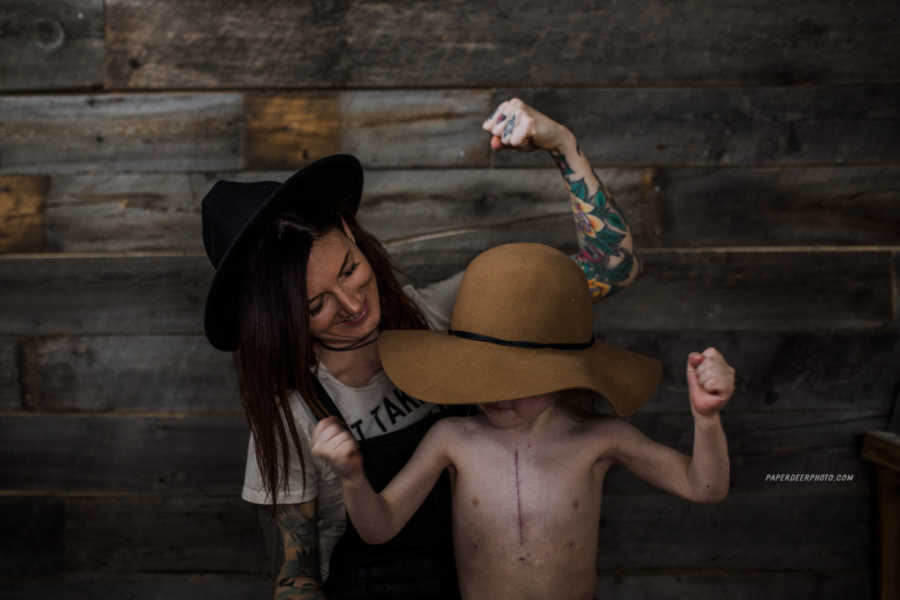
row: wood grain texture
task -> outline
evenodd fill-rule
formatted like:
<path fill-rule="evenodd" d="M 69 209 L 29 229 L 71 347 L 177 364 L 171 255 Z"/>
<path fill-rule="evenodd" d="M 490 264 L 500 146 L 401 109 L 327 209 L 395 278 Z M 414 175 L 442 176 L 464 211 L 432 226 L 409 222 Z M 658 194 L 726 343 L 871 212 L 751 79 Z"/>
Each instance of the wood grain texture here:
<path fill-rule="evenodd" d="M 568 1 L 551 4 L 474 4 L 457 0 L 441 2 L 417 1 L 398 6 L 357 0 L 308 4 L 282 0 L 261 6 L 247 1 L 230 2 L 225 10 L 199 0 L 109 0 L 106 4 L 106 86 L 112 88 L 231 87 L 324 87 L 667 84 L 703 83 L 764 84 L 841 83 L 900 78 L 895 60 L 899 48 L 892 27 L 897 18 L 896 5 L 884 0 L 869 2 L 863 11 L 839 3 L 797 2 L 787 6 L 771 1 L 711 7 L 700 0 L 672 4 L 659 0 L 640 4 Z"/>
<path fill-rule="evenodd" d="M 267 577 L 234 575 L 219 572 L 182 575 L 173 574 L 115 575 L 103 573 L 69 578 L 63 582 L 52 579 L 24 583 L 12 582 L 4 585 L 3 600 L 30 600 L 36 597 L 61 597 L 83 599 L 107 597 L 120 597 L 135 600 L 193 600 L 197 598 L 215 598 L 223 600 L 245 600 L 249 598 L 266 598 L 273 595 L 273 580 Z"/>
<path fill-rule="evenodd" d="M 624 293 L 605 300 L 604 313 L 595 319 L 595 328 L 616 330 L 625 322 L 634 329 L 646 331 L 824 331 L 873 330 L 890 324 L 889 252 L 794 252 L 790 251 L 758 252 L 646 252 L 642 253 L 645 270 L 640 279 Z"/>
<path fill-rule="evenodd" d="M 247 150 L 248 164 L 255 168 L 272 169 L 282 168 L 287 169 L 294 168 L 321 157 L 341 152 L 341 119 L 339 94 L 327 92 L 302 93 L 275 95 L 271 94 L 251 93 L 246 95 L 247 125 Z"/>
<path fill-rule="evenodd" d="M 480 128 L 493 109 L 489 92 L 476 90 L 436 90 L 430 91 L 400 90 L 387 92 L 372 91 L 362 92 L 345 92 L 340 95 L 341 129 L 341 146 L 344 151 L 356 155 L 365 166 L 375 168 L 404 167 L 487 167 L 490 161 L 489 135 Z"/>
<path fill-rule="evenodd" d="M 5 490 L 32 491 L 67 491 L 166 492 L 239 495 L 245 465 L 249 430 L 244 416 L 169 417 L 71 416 L 36 415 L 0 417 L 1 472 Z"/>
<path fill-rule="evenodd" d="M 39 173 L 130 170 L 135 171 L 156 171 L 236 169 L 242 167 L 243 100 L 240 94 L 161 94 L 77 96 L 0 96 L 0 173 Z"/>
<path fill-rule="evenodd" d="M 7 490 L 25 492 L 86 491 L 237 494 L 243 477 L 249 431 L 243 415 L 223 416 L 34 415 L 0 415 L 0 474 Z M 830 456 L 836 456 L 858 442 L 864 432 L 884 426 L 885 415 L 855 412 L 814 414 L 806 413 L 732 413 L 722 416 L 732 458 L 753 465 L 753 476 L 741 479 L 748 489 L 781 489 L 793 484 L 768 483 L 757 473 L 780 471 L 779 459 L 784 458 L 831 472 Z M 690 453 L 693 428 L 687 411 L 678 413 L 640 414 L 630 421 L 652 439 Z M 810 489 L 853 489 L 855 482 L 804 485 Z M 866 481 L 868 476 L 858 472 L 858 477 Z M 847 467 L 847 461 L 834 461 Z"/>
<path fill-rule="evenodd" d="M 872 331 L 892 323 L 890 252 L 813 252 L 793 251 L 753 252 L 647 252 L 642 255 L 646 273 L 626 292 L 604 300 L 603 311 L 595 321 L 595 328 L 607 331 L 696 332 L 751 331 Z M 0 281 L 7 283 L 0 291 L 0 335 L 123 334 L 192 334 L 201 332 L 203 308 L 213 270 L 205 256 L 169 256 L 54 258 L 14 257 L 0 259 Z M 507 226 L 497 231 L 479 230 L 390 246 L 390 250 L 399 267 L 419 285 L 458 273 L 480 251 L 507 241 L 541 241 L 572 250 L 569 215 L 563 215 L 552 228 L 543 220 Z"/>
<path fill-rule="evenodd" d="M 893 166 L 876 167 L 837 167 L 734 169 L 664 169 L 658 181 L 664 216 L 659 246 L 750 245 L 829 245 L 900 244 L 900 169 Z"/>
<path fill-rule="evenodd" d="M 66 500 L 65 549 L 66 570 L 72 572 L 168 572 L 173 573 L 220 572 L 238 574 L 261 574 L 265 566 L 265 555 L 254 506 L 235 496 L 225 497 L 173 497 L 141 496 L 122 498 L 72 498 Z"/>
<path fill-rule="evenodd" d="M 313 159 L 340 152 L 356 155 L 367 167 L 423 167 L 486 166 L 489 162 L 488 138 L 480 126 L 491 110 L 489 92 L 464 90 L 400 90 L 396 91 L 335 92 L 278 94 L 248 94 L 248 143 L 247 164 L 252 169 L 293 169 Z"/>
<path fill-rule="evenodd" d="M 150 256 L 146 257 L 88 257 L 0 259 L 0 279 L 5 285 L 0 291 L 0 332 L 26 335 L 39 334 L 96 333 L 125 334 L 160 333 L 198 333 L 202 331 L 202 313 L 214 269 L 205 256 Z"/>
<path fill-rule="evenodd" d="M 583 150 L 595 165 L 743 166 L 866 163 L 896 163 L 900 157 L 900 88 L 890 84 L 865 86 L 756 87 L 564 89 L 502 89 L 495 91 L 494 104 L 516 95 L 569 127 L 578 136 Z M 526 153 L 504 153 L 496 155 L 495 164 L 502 166 L 535 164 L 536 158 Z"/>
<path fill-rule="evenodd" d="M 771 600 L 795 600 L 799 598 L 814 600 L 857 597 L 871 598 L 875 583 L 870 569 L 830 571 L 783 572 L 776 568 L 762 571 L 708 572 L 649 573 L 613 570 L 599 572 L 596 597 L 635 600 L 657 600 L 661 598 L 728 598 L 732 600 L 757 600 L 762 597 Z"/>
<path fill-rule="evenodd" d="M 891 414 L 900 375 L 894 367 L 900 360 L 900 342 L 896 334 L 793 334 L 745 332 L 702 335 L 674 333 L 611 333 L 600 332 L 609 343 L 657 358 L 663 365 L 663 379 L 655 395 L 640 409 L 640 413 L 673 413 L 688 416 L 688 395 L 683 368 L 689 352 L 716 346 L 736 370 L 736 392 L 725 412 L 784 413 L 791 417 L 802 411 L 836 415 L 858 410 L 862 414 Z M 118 411 L 241 412 L 231 355 L 213 350 L 203 336 L 159 336 L 90 336 L 31 338 L 22 342 L 22 390 L 25 408 L 40 412 Z M 0 359 L 9 365 L 7 385 L 0 388 L 0 395 L 7 410 L 21 410 L 15 338 L 0 338 Z"/>
<path fill-rule="evenodd" d="M 46 249 L 45 207 L 50 185 L 50 178 L 45 176 L 9 176 L 0 176 L 0 252 L 37 251 Z"/>
<path fill-rule="evenodd" d="M 900 171 L 895 167 L 868 167 L 816 167 L 717 169 L 596 169 L 629 219 L 640 248 L 757 245 L 828 244 L 832 245 L 899 244 Z M 115 173 L 59 174 L 50 177 L 49 192 L 38 229 L 19 219 L 8 228 L 10 239 L 28 239 L 27 249 L 33 251 L 97 252 L 170 251 L 201 253 L 200 200 L 217 179 L 285 181 L 292 171 L 241 171 L 215 173 Z M 560 176 L 554 168 L 396 170 L 367 169 L 359 221 L 385 243 L 425 234 L 445 234 L 468 229 L 501 229 L 517 221 L 544 219 L 562 225 L 558 232 L 564 242 L 569 230 L 563 217 L 568 210 Z M 15 175 L 0 179 L 17 180 Z"/>
<path fill-rule="evenodd" d="M 794 600 L 801 598 L 812 600 L 824 600 L 832 598 L 870 597 L 875 584 L 870 573 L 863 570 L 833 572 L 816 571 L 787 573 L 775 571 L 732 571 L 716 573 L 681 572 L 673 574 L 650 574 L 638 571 L 616 571 L 599 573 L 596 597 L 641 600 L 657 600 L 661 598 L 701 598 L 726 597 L 736 600 L 758 600 L 761 596 L 771 600 Z M 5 585 L 4 600 L 32 600 L 35 596 L 56 597 L 66 594 L 75 598 L 93 598 L 108 595 L 136 600 L 156 600 L 162 597 L 173 600 L 191 600 L 202 597 L 213 597 L 225 600 L 239 600 L 272 596 L 272 581 L 263 577 L 233 576 L 218 574 L 205 574 L 201 576 L 178 576 L 168 574 L 149 576 L 99 576 L 62 583 L 49 581 L 28 584 L 12 583 Z"/>
<path fill-rule="evenodd" d="M 231 353 L 224 353 L 213 349 L 204 336 L 93 336 L 73 338 L 33 338 L 23 343 L 23 392 L 25 408 L 38 412 L 59 411 L 83 411 L 232 412 L 243 415 Z"/>
<path fill-rule="evenodd" d="M 732 494 L 722 503 L 711 505 L 695 504 L 665 495 L 607 495 L 604 500 L 604 514 L 601 519 L 598 565 L 601 570 L 662 568 L 673 569 L 697 568 L 795 571 L 800 570 L 816 571 L 833 569 L 866 571 L 873 561 L 872 536 L 875 516 L 869 495 L 837 492 L 831 494 L 776 491 L 771 492 Z"/>
<path fill-rule="evenodd" d="M 896 391 L 900 385 L 900 373 L 895 367 L 900 361 L 900 338 L 895 334 L 866 334 L 862 333 L 822 334 L 763 333 L 754 331 L 728 332 L 712 334 L 647 332 L 643 333 L 607 333 L 601 328 L 597 333 L 611 344 L 657 358 L 663 365 L 663 377 L 656 394 L 641 408 L 641 412 L 687 411 L 688 393 L 685 376 L 686 359 L 690 352 L 700 352 L 709 347 L 716 347 L 736 370 L 736 390 L 726 412 L 743 411 L 769 412 L 778 411 L 809 411 L 819 413 L 838 411 L 872 412 L 887 415 L 892 411 Z M 599 320 L 603 319 L 605 300 L 594 306 Z M 631 296 L 631 290 L 622 293 Z"/>
<path fill-rule="evenodd" d="M 67 252 L 115 252 L 156 251 L 202 253 L 200 210 L 201 199 L 218 179 L 241 181 L 271 180 L 283 181 L 291 175 L 290 171 L 240 172 L 215 173 L 105 173 L 54 175 L 46 210 L 48 244 L 40 250 L 57 250 Z M 420 235 L 444 233 L 469 228 L 502 228 L 512 222 L 537 219 L 560 220 L 568 230 L 564 235 L 574 239 L 571 224 L 565 226 L 565 217 L 569 211 L 567 197 L 556 169 L 425 169 L 421 170 L 366 170 L 362 203 L 358 216 L 361 223 L 384 242 Z M 640 191 L 640 171 L 633 169 L 606 169 L 597 172 L 616 193 L 616 197 L 638 235 L 641 229 L 642 215 L 634 200 Z"/>
<path fill-rule="evenodd" d="M 604 300 L 603 313 L 595 321 L 595 329 L 610 331 L 773 331 L 870 330 L 887 326 L 891 321 L 890 253 L 886 252 L 721 251 L 705 252 L 647 251 L 640 254 L 645 268 L 643 275 L 628 291 Z M 556 228 L 533 228 L 527 223 L 494 232 L 462 232 L 458 235 L 394 245 L 389 248 L 397 263 L 417 282 L 435 281 L 456 273 L 482 250 L 502 243 L 524 241 L 538 241 L 555 245 L 568 252 L 574 249 L 560 222 Z"/>
<path fill-rule="evenodd" d="M 196 184 L 197 177 L 186 173 L 135 173 L 99 172 L 87 174 L 60 174 L 53 176 L 51 193 L 47 203 L 46 214 L 49 249 L 64 252 L 118 252 L 153 251 L 202 253 L 201 199 L 213 182 Z"/>
<path fill-rule="evenodd" d="M 0 337 L 0 411 L 14 411 L 22 409 L 21 387 L 20 383 L 18 341 L 16 338 L 6 337 Z"/>
<path fill-rule="evenodd" d="M 4 91 L 101 87 L 104 79 L 104 33 L 102 0 L 54 0 L 38 2 L 23 0 L 5 0 L 0 7 L 0 90 Z"/>
<path fill-rule="evenodd" d="M 724 502 L 710 505 L 690 503 L 665 494 L 606 494 L 601 518 L 598 563 L 599 571 L 657 569 L 729 570 L 733 569 L 793 571 L 866 570 L 873 556 L 871 527 L 875 517 L 868 494 L 829 492 L 773 491 L 731 494 Z M 65 569 L 72 574 L 233 572 L 247 574 L 260 573 L 265 566 L 260 534 L 252 507 L 237 498 L 158 498 L 141 496 L 117 498 L 70 498 L 65 500 Z M 58 541 L 57 531 L 47 531 L 50 540 Z M 39 498 L 35 504 L 47 504 Z"/>
<path fill-rule="evenodd" d="M 6 578 L 19 577 L 30 577 L 61 574 L 65 567 L 65 521 L 66 517 L 65 502 L 62 498 L 46 496 L 36 496 L 10 497 L 0 497 L 0 524 L 2 524 L 3 540 L 0 544 L 0 577 Z M 4 598 L 6 594 L 6 586 L 4 585 Z"/>

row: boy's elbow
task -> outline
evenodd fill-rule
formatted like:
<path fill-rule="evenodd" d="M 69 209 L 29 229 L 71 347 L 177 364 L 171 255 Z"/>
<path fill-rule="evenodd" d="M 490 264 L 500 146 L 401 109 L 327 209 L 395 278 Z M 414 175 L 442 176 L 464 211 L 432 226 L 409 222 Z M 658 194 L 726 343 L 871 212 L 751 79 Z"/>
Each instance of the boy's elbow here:
<path fill-rule="evenodd" d="M 729 490 L 727 486 L 721 487 L 717 487 L 707 486 L 706 488 L 692 498 L 693 502 L 706 503 L 710 504 L 722 502 L 727 497 Z"/>

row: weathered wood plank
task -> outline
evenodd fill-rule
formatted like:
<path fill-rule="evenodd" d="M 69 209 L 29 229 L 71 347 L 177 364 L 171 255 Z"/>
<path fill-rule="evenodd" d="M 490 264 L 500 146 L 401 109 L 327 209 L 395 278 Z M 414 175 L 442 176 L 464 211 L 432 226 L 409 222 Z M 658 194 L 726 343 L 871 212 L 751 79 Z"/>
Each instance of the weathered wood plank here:
<path fill-rule="evenodd" d="M 731 600 L 795 600 L 799 598 L 807 600 L 829 600 L 854 597 L 863 598 L 872 598 L 875 583 L 870 569 L 833 572 L 812 571 L 808 572 L 784 572 L 773 566 L 772 571 L 699 573 L 691 572 L 681 572 L 674 574 L 623 573 L 617 570 L 600 573 L 595 598 L 614 600 L 645 600 L 703 598 L 727 598 Z"/>
<path fill-rule="evenodd" d="M 872 492 L 876 479 L 872 467 L 860 460 L 857 445 L 854 441 L 859 434 L 851 430 L 843 440 L 838 440 L 834 446 L 819 448 L 808 448 L 786 453 L 778 452 L 762 455 L 748 455 L 732 452 L 730 456 L 730 480 L 732 492 L 770 491 L 795 492 L 835 492 L 868 494 Z M 604 492 L 612 494 L 665 493 L 622 467 L 614 467 L 608 474 L 604 484 Z M 659 442 L 674 437 L 674 432 L 641 428 L 646 433 L 660 436 Z M 779 476 L 786 479 L 795 474 L 816 476 L 820 480 L 800 481 L 778 481 Z M 693 425 L 687 416 L 679 427 L 675 422 L 666 427 L 677 427 L 676 432 L 692 432 Z M 678 449 L 687 455 L 691 456 L 691 446 L 689 441 Z M 726 413 L 723 417 L 727 430 L 732 416 Z M 728 442 L 735 441 L 732 434 Z"/>
<path fill-rule="evenodd" d="M 641 248 L 666 246 L 844 244 L 899 244 L 900 168 L 876 167 L 819 167 L 716 169 L 597 169 L 598 174 L 610 188 L 628 218 Z M 168 173 L 54 174 L 40 224 L 46 227 L 46 240 L 27 250 L 94 251 L 164 251 L 203 252 L 200 233 L 200 200 L 217 179 L 284 181 L 291 171 L 205 173 Z M 501 227 L 518 220 L 559 217 L 569 211 L 556 169 L 368 170 L 359 220 L 382 241 L 476 227 Z M 9 228 L 9 236 L 26 237 L 32 231 L 22 224 Z M 571 229 L 561 219 L 559 235 L 571 237 Z M 644 197 L 654 186 L 659 188 L 652 204 Z"/>
<path fill-rule="evenodd" d="M 31 577 L 61 573 L 65 567 L 64 553 L 65 543 L 65 501 L 61 498 L 42 496 L 26 496 L 22 497 L 0 497 L 0 528 L 3 532 L 3 539 L 0 543 L 0 577 Z M 5 597 L 5 589 L 0 596 Z"/>
<path fill-rule="evenodd" d="M 772 600 L 826 600 L 856 597 L 865 598 L 871 597 L 875 585 L 870 572 L 864 570 L 832 572 L 814 571 L 785 573 L 777 570 L 749 572 L 745 571 L 711 573 L 688 571 L 671 574 L 654 574 L 616 570 L 600 573 L 595 597 L 614 600 L 652 600 L 682 598 L 728 598 L 732 600 L 757 600 L 762 597 Z M 126 597 L 133 600 L 193 600 L 197 598 L 219 598 L 223 600 L 239 600 L 272 596 L 272 582 L 269 578 L 215 574 L 180 577 L 167 575 L 97 575 L 86 580 L 69 578 L 64 582 L 7 583 L 2 593 L 3 600 L 31 600 L 36 597 L 63 597 L 77 599 L 108 597 Z"/>
<path fill-rule="evenodd" d="M 675 5 L 659 0 L 641 4 L 567 1 L 550 4 L 474 4 L 460 0 L 405 3 L 401 10 L 392 5 L 355 1 L 324 5 L 284 1 L 267 3 L 264 10 L 254 2 L 231 2 L 225 11 L 198 0 L 107 0 L 106 7 L 107 54 L 106 85 L 111 88 L 232 87 L 323 87 L 668 84 L 703 83 L 774 84 L 863 82 L 900 79 L 895 57 L 900 47 L 893 34 L 897 15 L 894 3 L 880 0 L 858 7 L 805 0 L 787 6 L 772 1 L 719 6 L 696 0 Z"/>
<path fill-rule="evenodd" d="M 294 168 L 317 158 L 341 152 L 341 117 L 339 96 L 336 92 L 304 93 L 274 95 L 270 94 L 252 93 L 246 95 L 247 127 L 247 151 L 248 163 L 256 168 Z"/>
<path fill-rule="evenodd" d="M 31 251 L 46 250 L 45 207 L 51 178 L 44 176 L 0 176 L 0 252 Z"/>
<path fill-rule="evenodd" d="M 248 94 L 248 141 L 247 164 L 250 168 L 294 168 L 310 160 L 336 152 L 355 154 L 367 167 L 457 167 L 488 166 L 490 153 L 487 134 L 481 130 L 481 125 L 492 109 L 489 92 L 469 90 L 404 90 L 328 93 Z"/>
<path fill-rule="evenodd" d="M 7 489 L 25 491 L 131 491 L 237 493 L 242 479 L 249 432 L 243 415 L 192 417 L 45 415 L 7 415 L 0 417 L 0 473 Z M 830 454 L 838 455 L 855 443 L 863 432 L 883 426 L 887 416 L 862 413 L 736 413 L 722 415 L 731 455 L 753 464 L 753 473 L 782 472 L 778 459 L 806 455 L 806 465 L 830 472 L 834 467 L 825 458 Z M 631 421 L 650 438 L 689 453 L 693 429 L 688 411 L 683 413 L 637 414 Z M 794 484 L 769 483 L 756 474 L 743 480 L 750 490 Z M 841 485 L 852 488 L 853 482 L 819 484 L 829 489 Z M 799 458 L 790 464 L 802 465 Z M 869 477 L 858 472 L 859 479 Z"/>
<path fill-rule="evenodd" d="M 66 500 L 65 553 L 66 570 L 77 572 L 209 572 L 261 574 L 266 566 L 265 552 L 254 506 L 235 496 L 225 498 L 139 497 L 121 498 L 74 498 Z"/>
<path fill-rule="evenodd" d="M 473 90 L 437 90 L 433 91 L 345 92 L 340 95 L 340 107 L 342 124 L 341 145 L 344 151 L 357 155 L 366 167 L 487 167 L 490 162 L 489 135 L 480 128 L 493 109 L 489 92 Z"/>
<path fill-rule="evenodd" d="M 502 89 L 495 92 L 495 104 L 514 95 L 549 113 L 576 133 L 586 154 L 595 165 L 691 165 L 742 166 L 865 163 L 896 163 L 900 155 L 900 88 L 894 85 L 877 86 L 803 87 L 560 89 Z M 504 166 L 537 164 L 539 159 L 527 153 L 497 153 L 494 163 Z"/>
<path fill-rule="evenodd" d="M 892 166 L 879 167 L 846 167 L 696 170 L 692 169 L 662 169 L 657 179 L 665 217 L 658 246 L 848 244 L 900 244 L 900 170 Z"/>
<path fill-rule="evenodd" d="M 6 583 L 0 597 L 6 600 L 30 600 L 36 597 L 60 597 L 76 600 L 88 600 L 107 597 L 124 598 L 131 600 L 194 600 L 198 598 L 215 598 L 223 600 L 245 600 L 249 598 L 267 598 L 273 596 L 273 583 L 271 578 L 214 573 L 180 576 L 168 574 L 126 575 L 99 574 L 92 576 L 68 577 L 63 581 L 46 580 L 24 583 L 20 582 Z"/>
<path fill-rule="evenodd" d="M 213 271 L 206 256 L 179 257 L 99 257 L 81 258 L 77 257 L 45 258 L 0 259 L 0 332 L 24 335 L 82 333 L 197 333 L 202 331 L 202 312 Z"/>
<path fill-rule="evenodd" d="M 472 90 L 401 91 L 341 92 L 336 99 L 323 100 L 319 92 L 286 96 L 251 94 L 250 115 L 245 128 L 243 96 L 235 93 L 74 96 L 28 96 L 0 98 L 0 172 L 41 173 L 104 170 L 163 171 L 234 169 L 243 167 L 242 135 L 246 127 L 249 140 L 246 164 L 252 168 L 293 168 L 334 150 L 357 154 L 368 167 L 387 168 L 429 167 L 484 167 L 490 163 L 487 135 L 479 127 L 495 103 L 517 92 L 513 89 L 495 93 L 493 103 L 487 92 Z M 827 88 L 682 88 L 560 89 L 523 92 L 524 98 L 576 130 L 583 147 L 595 165 L 800 165 L 813 163 L 896 162 L 900 158 L 895 141 L 900 133 L 897 86 L 865 87 L 854 86 Z M 492 160 L 499 166 L 548 165 L 546 157 L 540 153 L 497 153 Z"/>
<path fill-rule="evenodd" d="M 770 334 L 749 332 L 703 335 L 644 333 L 611 333 L 599 332 L 610 343 L 658 358 L 663 366 L 663 379 L 657 392 L 641 410 L 641 414 L 666 412 L 683 413 L 687 419 L 688 394 L 684 377 L 684 364 L 688 353 L 715 346 L 737 370 L 737 390 L 726 412 L 779 412 L 814 411 L 821 414 L 854 411 L 864 414 L 890 414 L 900 379 L 896 366 L 900 360 L 900 338 L 895 334 Z M 215 351 L 202 336 L 90 336 L 31 338 L 22 343 L 22 387 L 26 408 L 36 411 L 156 411 L 201 412 L 241 411 L 230 354 Z M 0 406 L 10 410 L 21 410 L 15 338 L 0 338 L 0 360 L 8 365 L 6 385 L 0 386 Z"/>
<path fill-rule="evenodd" d="M 240 94 L 219 93 L 215 94 L 159 94 L 80 96 L 18 96 L 0 97 L 0 173 L 37 173 L 122 170 L 155 171 L 236 169 L 242 167 L 243 99 Z"/>
<path fill-rule="evenodd" d="M 273 586 L 270 578 L 211 573 L 179 577 L 172 574 L 136 576 L 116 576 L 102 575 L 72 580 L 68 578 L 63 582 L 49 580 L 25 583 L 18 582 L 6 584 L 2 593 L 3 600 L 22 600 L 36 597 L 60 597 L 83 600 L 107 597 L 128 598 L 132 600 L 158 600 L 162 598 L 169 600 L 190 600 L 198 598 L 219 598 L 225 600 L 244 600 L 248 598 L 266 598 L 273 595 Z"/>
<path fill-rule="evenodd" d="M 238 172 L 214 174 L 166 174 L 132 173 L 57 175 L 52 177 L 52 186 L 46 209 L 48 247 L 40 248 L 70 252 L 177 251 L 203 253 L 200 231 L 200 205 L 202 197 L 218 179 L 245 181 L 265 180 L 284 181 L 292 172 L 272 172 Z M 569 214 L 568 202 L 556 169 L 473 169 L 429 170 L 368 170 L 359 216 L 360 222 L 383 241 L 473 227 L 504 227 L 508 222 L 544 218 L 554 219 Z M 640 232 L 642 215 L 635 205 L 635 198 L 640 194 L 641 172 L 635 169 L 610 169 L 597 172 L 616 193 L 617 201 L 628 215 L 635 231 Z M 562 219 L 564 234 L 574 240 L 572 227 Z"/>
<path fill-rule="evenodd" d="M 606 335 L 600 330 L 600 334 L 610 343 L 658 358 L 663 366 L 663 378 L 655 396 L 642 408 L 640 412 L 686 411 L 688 394 L 685 377 L 685 365 L 688 353 L 712 346 L 720 350 L 736 371 L 736 391 L 726 411 L 854 411 L 890 414 L 900 381 L 900 338 L 895 334 L 796 334 L 744 332 L 704 335 L 677 333 L 613 333 Z M 602 315 L 606 300 L 596 306 L 595 311 Z"/>
<path fill-rule="evenodd" d="M 129 411 L 242 412 L 231 354 L 216 351 L 203 336 L 146 336 L 124 337 L 34 338 L 23 343 L 23 393 L 26 409 L 37 411 Z"/>
<path fill-rule="evenodd" d="M 887 415 L 854 411 L 813 413 L 805 412 L 761 413 L 730 413 L 726 410 L 722 415 L 723 427 L 729 439 L 729 451 L 733 456 L 762 457 L 797 454 L 822 449 L 846 449 L 860 446 L 865 432 L 877 429 L 886 421 Z M 692 448 L 693 428 L 690 413 L 686 410 L 682 413 L 637 413 L 628 419 L 633 424 L 653 439 L 686 452 Z"/>
<path fill-rule="evenodd" d="M 0 411 L 12 411 L 21 410 L 22 405 L 18 351 L 18 339 L 8 337 L 0 337 Z"/>
<path fill-rule="evenodd" d="M 829 492 L 809 493 L 776 491 L 731 494 L 722 504 L 695 504 L 664 494 L 606 494 L 601 518 L 598 563 L 599 571 L 653 569 L 691 569 L 709 572 L 730 569 L 795 571 L 866 570 L 870 565 L 874 514 L 868 494 Z M 253 507 L 237 498 L 146 498 L 138 497 L 65 499 L 65 570 L 72 575 L 154 572 L 183 573 L 207 572 L 260 573 L 265 567 L 265 554 Z M 20 523 L 10 523 L 12 532 L 21 538 Z M 48 531 L 49 541 L 58 540 L 57 531 Z M 44 568 L 53 568 L 59 563 L 47 563 Z M 44 534 L 45 526 L 35 533 Z"/>
<path fill-rule="evenodd" d="M 712 505 L 694 504 L 666 495 L 607 495 L 604 500 L 604 511 L 601 522 L 598 564 L 601 570 L 621 569 L 668 568 L 807 570 L 868 570 L 873 561 L 872 536 L 875 515 L 868 494 L 774 492 L 731 494 L 721 503 Z"/>
<path fill-rule="evenodd" d="M 611 326 L 627 315 L 636 329 L 654 331 L 781 330 L 804 331 L 877 329 L 890 323 L 890 307 L 889 254 L 881 253 L 777 252 L 643 253 L 645 272 L 627 293 L 612 297 L 604 307 L 605 313 L 594 320 L 597 327 Z M 636 319 L 632 302 L 641 303 L 640 320 Z"/>
<path fill-rule="evenodd" d="M 27 491 L 145 491 L 238 495 L 243 478 L 249 432 L 244 416 L 170 417 L 148 417 L 14 416 L 0 416 L 0 471 L 5 489 Z"/>
<path fill-rule="evenodd" d="M 212 187 L 212 181 L 196 188 L 195 180 L 202 177 L 179 173 L 104 173 L 54 175 L 46 210 L 47 232 L 51 250 L 67 252 L 99 251 L 104 252 L 150 251 L 203 252 L 200 210 L 202 196 Z"/>
<path fill-rule="evenodd" d="M 102 0 L 75 0 L 32 2 L 25 0 L 4 0 L 0 10 L 0 91 L 101 87 L 104 79 L 104 36 Z"/>
<path fill-rule="evenodd" d="M 775 331 L 780 330 L 803 331 L 877 329 L 891 323 L 889 252 L 808 252 L 798 251 L 748 252 L 715 251 L 709 252 L 672 252 L 647 250 L 640 254 L 646 270 L 628 292 L 605 299 L 602 313 L 595 322 L 595 328 L 610 331 Z M 572 252 L 574 244 L 563 232 L 564 224 L 551 228 L 542 222 L 539 227 L 526 223 L 496 231 L 464 231 L 456 235 L 388 246 L 396 262 L 417 282 L 436 281 L 459 271 L 482 250 L 501 243 L 527 241 L 548 243 Z M 488 234 L 491 241 L 481 241 Z"/>
<path fill-rule="evenodd" d="M 768 252 L 643 252 L 645 274 L 625 293 L 606 299 L 594 326 L 605 331 L 822 331 L 874 330 L 889 324 L 892 318 L 890 252 L 810 252 L 785 250 Z M 196 333 L 201 331 L 202 312 L 212 270 L 205 256 L 148 256 L 120 258 L 0 257 L 0 335 L 121 334 Z M 399 267 L 419 285 L 458 273 L 478 252 L 500 243 L 516 241 L 540 241 L 572 250 L 570 216 L 562 215 L 553 219 L 507 225 L 497 230 L 471 230 L 452 235 L 394 245 L 389 248 Z"/>
<path fill-rule="evenodd" d="M 723 426 L 728 440 L 732 489 L 738 491 L 779 490 L 804 491 L 834 491 L 871 493 L 874 479 L 872 468 L 859 457 L 859 447 L 864 432 L 883 425 L 886 416 L 861 413 L 788 413 L 765 414 L 730 413 L 727 409 L 722 416 Z M 647 414 L 640 412 L 628 419 L 651 439 L 691 455 L 693 440 L 693 422 L 686 411 L 682 414 Z M 621 492 L 659 492 L 623 468 L 616 468 L 610 474 L 606 489 Z M 808 481 L 781 481 L 779 475 L 789 476 L 793 474 L 811 474 L 819 478 Z"/>

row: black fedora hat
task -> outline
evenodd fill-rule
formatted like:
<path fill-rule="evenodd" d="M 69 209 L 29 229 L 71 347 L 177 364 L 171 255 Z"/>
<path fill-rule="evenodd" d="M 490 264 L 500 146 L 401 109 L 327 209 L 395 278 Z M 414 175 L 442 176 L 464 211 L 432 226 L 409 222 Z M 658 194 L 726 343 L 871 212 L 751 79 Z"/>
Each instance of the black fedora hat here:
<path fill-rule="evenodd" d="M 340 211 L 355 214 L 359 206 L 363 182 L 363 172 L 359 161 L 351 155 L 332 155 L 309 164 L 282 183 L 267 181 L 245 183 L 221 180 L 215 183 L 202 201 L 203 240 L 206 253 L 216 270 L 207 297 L 204 314 L 204 329 L 207 338 L 214 347 L 223 351 L 237 350 L 237 289 L 243 276 L 234 267 L 238 255 L 264 224 L 286 207 L 299 214 L 320 214 L 324 211 Z"/>

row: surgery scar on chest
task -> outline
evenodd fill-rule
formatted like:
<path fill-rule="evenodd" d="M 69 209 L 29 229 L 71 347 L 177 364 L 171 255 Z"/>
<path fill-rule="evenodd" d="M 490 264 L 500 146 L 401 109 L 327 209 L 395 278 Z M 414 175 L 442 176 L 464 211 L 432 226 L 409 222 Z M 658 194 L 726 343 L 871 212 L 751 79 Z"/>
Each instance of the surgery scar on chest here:
<path fill-rule="evenodd" d="M 516 488 L 516 499 L 519 531 L 520 545 L 524 545 L 524 526 L 521 504 L 520 483 L 519 472 L 518 449 L 516 449 L 514 453 L 515 480 Z"/>

